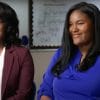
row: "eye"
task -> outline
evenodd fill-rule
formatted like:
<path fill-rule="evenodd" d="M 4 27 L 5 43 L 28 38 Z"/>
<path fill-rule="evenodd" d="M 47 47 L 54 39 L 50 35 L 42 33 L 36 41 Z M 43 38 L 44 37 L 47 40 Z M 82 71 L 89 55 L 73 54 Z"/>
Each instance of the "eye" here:
<path fill-rule="evenodd" d="M 72 26 L 72 23 L 69 23 L 69 27 Z"/>
<path fill-rule="evenodd" d="M 83 25 L 85 23 L 83 22 L 78 22 L 79 25 Z"/>
<path fill-rule="evenodd" d="M 77 23 L 81 25 L 81 24 L 85 24 L 83 23 Z"/>

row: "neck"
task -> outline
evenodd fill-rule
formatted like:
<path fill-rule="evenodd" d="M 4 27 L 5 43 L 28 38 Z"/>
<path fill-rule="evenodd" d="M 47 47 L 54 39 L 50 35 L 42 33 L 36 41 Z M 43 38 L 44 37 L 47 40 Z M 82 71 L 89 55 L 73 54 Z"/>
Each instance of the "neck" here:
<path fill-rule="evenodd" d="M 90 44 L 81 46 L 79 48 L 82 54 L 81 62 L 82 60 L 83 62 L 83 60 L 86 56 L 88 52 L 88 51 L 90 48 L 92 44 L 91 42 Z"/>
<path fill-rule="evenodd" d="M 2 51 L 4 46 L 1 42 L 0 45 L 0 55 Z"/>

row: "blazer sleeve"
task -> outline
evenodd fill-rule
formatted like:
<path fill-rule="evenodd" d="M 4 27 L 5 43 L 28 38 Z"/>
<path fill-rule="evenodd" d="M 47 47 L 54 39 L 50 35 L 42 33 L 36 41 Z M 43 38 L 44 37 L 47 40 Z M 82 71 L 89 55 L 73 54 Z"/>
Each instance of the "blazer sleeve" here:
<path fill-rule="evenodd" d="M 46 71 L 43 76 L 43 80 L 37 93 L 37 100 L 41 100 L 40 99 L 42 95 L 48 96 L 52 99 L 50 100 L 54 100 L 53 91 L 53 82 L 54 76 L 51 71 L 52 67 L 54 66 L 58 59 L 60 55 L 60 51 L 62 50 L 58 49 L 55 54 L 54 54 L 48 67 Z"/>
<path fill-rule="evenodd" d="M 34 67 L 32 57 L 29 51 L 30 50 L 25 50 L 25 54 L 23 58 L 22 65 L 21 63 L 21 67 L 20 78 L 19 76 L 20 79 L 18 87 L 18 91 L 17 89 L 16 94 L 6 99 L 9 100 L 31 100 L 29 99 L 32 94 L 33 88 L 34 88 L 33 85 L 34 69 Z"/>

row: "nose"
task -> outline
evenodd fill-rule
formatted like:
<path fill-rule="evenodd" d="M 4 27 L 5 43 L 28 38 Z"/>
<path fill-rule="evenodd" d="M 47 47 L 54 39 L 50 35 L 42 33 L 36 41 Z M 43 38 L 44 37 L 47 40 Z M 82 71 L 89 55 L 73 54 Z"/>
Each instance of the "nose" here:
<path fill-rule="evenodd" d="M 77 26 L 78 25 L 73 25 L 70 27 L 70 31 L 74 33 L 78 31 L 79 30 Z"/>

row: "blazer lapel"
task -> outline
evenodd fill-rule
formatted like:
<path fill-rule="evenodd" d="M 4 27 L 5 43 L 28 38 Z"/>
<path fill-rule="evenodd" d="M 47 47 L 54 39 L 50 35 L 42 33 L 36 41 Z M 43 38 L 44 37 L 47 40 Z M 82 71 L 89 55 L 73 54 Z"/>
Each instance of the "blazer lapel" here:
<path fill-rule="evenodd" d="M 13 59 L 14 61 L 12 53 L 14 49 L 12 47 L 8 49 L 6 49 L 4 62 L 4 66 L 2 76 L 2 85 L 1 94 L 3 98 L 3 95 L 5 91 L 7 82 L 11 71 L 12 63 L 13 65 Z"/>

